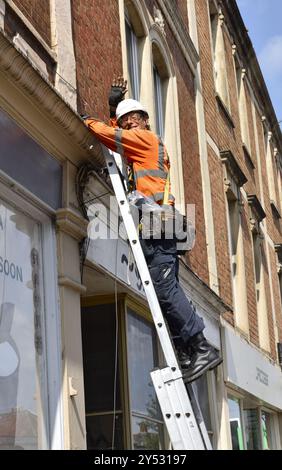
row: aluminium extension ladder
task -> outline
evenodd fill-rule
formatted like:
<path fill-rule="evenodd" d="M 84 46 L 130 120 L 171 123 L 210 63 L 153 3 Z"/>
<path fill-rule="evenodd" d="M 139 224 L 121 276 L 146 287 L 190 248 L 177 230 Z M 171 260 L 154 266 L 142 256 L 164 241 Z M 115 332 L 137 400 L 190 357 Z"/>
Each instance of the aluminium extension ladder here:
<path fill-rule="evenodd" d="M 112 184 L 135 261 L 137 266 L 157 332 L 167 366 L 162 369 L 156 369 L 151 372 L 151 376 L 171 442 L 173 450 L 211 450 L 211 445 L 198 402 L 192 384 L 185 386 L 168 330 L 156 295 L 134 222 L 127 199 L 122 178 L 121 164 L 122 160 L 120 155 L 103 146 L 104 155 Z"/>

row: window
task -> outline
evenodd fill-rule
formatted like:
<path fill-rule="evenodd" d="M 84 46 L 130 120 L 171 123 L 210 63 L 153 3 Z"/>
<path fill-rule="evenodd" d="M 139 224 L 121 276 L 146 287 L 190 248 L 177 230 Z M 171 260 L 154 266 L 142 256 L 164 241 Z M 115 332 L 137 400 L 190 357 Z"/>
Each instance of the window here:
<path fill-rule="evenodd" d="M 236 398 L 232 396 L 228 397 L 229 419 L 231 436 L 232 444 L 232 450 L 244 450 L 243 431 L 242 420 L 241 416 L 240 401 Z"/>
<path fill-rule="evenodd" d="M 274 433 L 274 429 L 273 416 L 271 413 L 267 412 L 263 409 L 261 412 L 261 421 L 262 443 L 262 449 L 264 450 L 268 450 L 275 449 L 276 447 Z"/>
<path fill-rule="evenodd" d="M 276 165 L 276 169 L 278 184 L 278 198 L 280 202 L 280 206 L 277 208 L 280 210 L 280 214 L 282 214 L 282 157 L 279 153 L 277 148 L 274 149 L 274 154 Z"/>
<path fill-rule="evenodd" d="M 42 225 L 0 199 L 0 391 L 0 449 L 43 449 L 48 447 L 48 425 L 47 380 L 45 366 L 45 360 L 44 298 L 43 291 L 42 232 Z"/>
<path fill-rule="evenodd" d="M 166 130 L 166 108 L 168 91 L 169 75 L 167 65 L 164 59 L 163 52 L 161 52 L 159 38 L 152 41 L 153 68 L 154 84 L 154 93 L 155 115 L 155 121 L 156 133 L 163 138 Z"/>
<path fill-rule="evenodd" d="M 91 307 L 84 307 L 82 310 L 82 324 L 83 358 L 85 390 L 86 423 L 87 437 L 87 449 L 123 449 L 123 414 L 121 405 L 120 384 L 119 365 L 116 360 L 116 327 L 115 304 L 106 304 L 104 305 L 95 305 Z"/>
<path fill-rule="evenodd" d="M 276 247 L 275 248 L 277 260 L 277 264 L 278 280 L 281 307 L 282 307 L 282 244 L 278 244 L 274 246 Z"/>
<path fill-rule="evenodd" d="M 156 127 L 156 131 L 159 136 L 163 138 L 164 136 L 164 121 L 163 100 L 162 81 L 157 68 L 155 65 L 153 70 L 154 74 L 154 86 L 155 108 L 155 115 Z"/>
<path fill-rule="evenodd" d="M 280 299 L 281 305 L 282 307 L 282 265 L 281 263 L 279 267 L 278 278 L 279 283 L 280 295 Z"/>
<path fill-rule="evenodd" d="M 244 247 L 242 215 L 242 201 L 240 188 L 248 181 L 231 151 L 227 150 L 220 153 L 221 158 L 224 165 L 224 181 L 226 189 L 227 215 L 227 223 L 231 264 L 232 287 L 233 295 L 233 300 L 236 326 L 248 336 L 249 330 L 248 317 L 247 294 L 247 286 L 246 281 Z"/>
<path fill-rule="evenodd" d="M 211 443 L 213 442 L 213 436 L 214 434 L 212 425 L 210 405 L 209 398 L 209 390 L 207 374 L 204 374 L 198 379 L 193 382 L 194 392 L 197 398 L 206 428 L 210 439 Z"/>
<path fill-rule="evenodd" d="M 244 260 L 244 246 L 241 217 L 239 201 L 233 199 L 229 196 L 227 199 L 228 203 L 228 221 L 230 237 L 230 248 L 232 272 L 231 270 L 233 290 L 234 300 L 235 319 L 236 325 L 239 329 L 248 334 L 249 327 L 248 324 L 248 317 L 247 298 L 245 269 Z"/>
<path fill-rule="evenodd" d="M 262 238 L 260 236 L 259 232 L 253 231 L 252 235 L 253 243 L 253 252 L 255 272 L 255 284 L 256 292 L 257 310 L 258 320 L 259 340 L 261 348 L 266 351 L 270 351 L 270 344 L 269 333 L 268 318 L 267 311 L 268 313 L 266 298 L 265 288 L 264 267 L 266 263 L 265 255 Z"/>
<path fill-rule="evenodd" d="M 0 109 L 0 162 L 1 170 L 54 209 L 62 208 L 62 202 L 61 197 L 62 191 L 62 165 L 25 132 L 10 116 Z"/>
<path fill-rule="evenodd" d="M 251 154 L 250 134 L 247 107 L 246 90 L 245 88 L 246 72 L 244 68 L 243 70 L 239 64 L 237 59 L 235 59 L 236 78 L 238 97 L 239 114 L 240 120 L 240 125 L 241 133 L 243 144 L 246 148 L 249 154 Z"/>
<path fill-rule="evenodd" d="M 158 365 L 156 332 L 153 325 L 134 313 L 135 312 L 128 307 L 127 316 L 127 333 L 129 380 L 129 384 L 131 404 L 132 441 L 132 447 L 137 450 L 150 449 L 164 449 L 164 426 L 158 400 L 151 380 L 150 371 Z"/>
<path fill-rule="evenodd" d="M 246 446 L 247 450 L 257 450 L 261 449 L 260 426 L 258 409 L 256 408 L 254 409 L 245 409 L 244 412 L 245 433 L 246 435 Z"/>
<path fill-rule="evenodd" d="M 274 168 L 275 163 L 274 162 L 274 151 L 272 141 L 271 142 L 272 137 L 272 133 L 268 133 L 266 156 L 267 175 L 268 181 L 269 193 L 271 204 L 274 204 L 275 208 L 278 208 L 275 179 Z"/>
<path fill-rule="evenodd" d="M 129 93 L 132 98 L 139 100 L 140 94 L 140 77 L 138 57 L 138 39 L 134 31 L 129 19 L 126 18 L 125 23 L 126 39 L 127 53 L 128 75 L 128 81 Z"/>
<path fill-rule="evenodd" d="M 227 77 L 226 66 L 225 49 L 223 27 L 223 15 L 219 14 L 215 7 L 213 2 L 210 2 L 210 18 L 213 54 L 214 75 L 216 91 L 226 107 L 230 111 L 230 103 Z"/>

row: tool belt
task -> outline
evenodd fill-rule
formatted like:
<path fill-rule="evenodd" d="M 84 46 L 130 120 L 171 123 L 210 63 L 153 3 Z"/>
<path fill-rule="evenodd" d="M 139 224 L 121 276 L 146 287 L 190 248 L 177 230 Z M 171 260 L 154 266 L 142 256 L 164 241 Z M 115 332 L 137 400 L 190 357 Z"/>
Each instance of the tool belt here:
<path fill-rule="evenodd" d="M 161 211 L 143 212 L 139 227 L 140 231 L 140 235 L 142 239 L 174 239 L 177 244 L 177 250 L 179 254 L 184 254 L 188 251 L 191 250 L 194 244 L 195 234 L 195 229 L 187 220 L 186 216 L 184 216 L 176 209 L 172 206 L 160 206 Z"/>

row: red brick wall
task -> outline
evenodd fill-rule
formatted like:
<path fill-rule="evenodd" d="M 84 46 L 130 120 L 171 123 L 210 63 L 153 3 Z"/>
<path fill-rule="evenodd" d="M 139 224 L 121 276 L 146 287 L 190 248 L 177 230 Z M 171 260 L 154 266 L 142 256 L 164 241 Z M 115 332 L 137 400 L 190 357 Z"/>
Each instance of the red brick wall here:
<path fill-rule="evenodd" d="M 49 1 L 43 0 L 14 0 L 14 4 L 19 8 L 21 12 L 29 21 L 36 30 L 41 36 L 44 41 L 49 45 L 51 44 L 50 16 Z"/>
<path fill-rule="evenodd" d="M 120 30 L 118 1 L 112 0 L 78 0 L 72 3 L 74 41 L 77 69 L 77 83 L 79 111 L 88 113 L 103 119 L 109 119 L 108 102 L 108 94 L 113 76 L 118 74 L 122 74 L 122 62 Z"/>

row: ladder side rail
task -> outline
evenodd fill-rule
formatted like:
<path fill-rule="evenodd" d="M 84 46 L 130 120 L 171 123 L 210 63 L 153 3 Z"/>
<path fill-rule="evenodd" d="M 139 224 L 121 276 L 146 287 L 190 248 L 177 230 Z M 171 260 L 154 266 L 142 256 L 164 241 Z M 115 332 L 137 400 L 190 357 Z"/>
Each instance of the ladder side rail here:
<path fill-rule="evenodd" d="M 161 405 L 165 423 L 169 433 L 174 451 L 183 449 L 190 450 L 205 450 L 204 442 L 195 417 L 193 408 L 188 396 L 186 388 L 182 379 L 170 380 L 171 374 L 170 367 L 163 369 L 158 369 L 151 372 L 151 376 L 158 399 Z"/>

